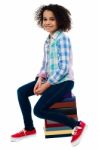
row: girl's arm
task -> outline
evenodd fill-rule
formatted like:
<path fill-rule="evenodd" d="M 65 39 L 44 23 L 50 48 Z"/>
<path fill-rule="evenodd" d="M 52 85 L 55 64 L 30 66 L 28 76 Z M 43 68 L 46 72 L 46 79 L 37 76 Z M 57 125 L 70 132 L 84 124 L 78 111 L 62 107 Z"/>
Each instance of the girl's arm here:
<path fill-rule="evenodd" d="M 69 67 L 71 67 L 70 65 L 71 61 L 70 63 L 71 59 L 69 58 L 73 58 L 71 56 L 71 45 L 70 40 L 67 36 L 65 37 L 66 36 L 62 37 L 59 41 L 58 39 L 57 45 L 58 53 L 58 68 L 59 69 L 55 70 L 55 73 L 51 75 L 48 79 L 48 82 L 51 84 L 55 84 L 65 76 L 67 75 L 69 71 Z"/>
<path fill-rule="evenodd" d="M 45 54 L 45 50 L 44 52 L 43 61 L 42 62 L 42 66 L 39 73 L 38 72 L 37 77 L 46 78 L 46 73 L 45 69 L 46 71 L 46 67 Z"/>

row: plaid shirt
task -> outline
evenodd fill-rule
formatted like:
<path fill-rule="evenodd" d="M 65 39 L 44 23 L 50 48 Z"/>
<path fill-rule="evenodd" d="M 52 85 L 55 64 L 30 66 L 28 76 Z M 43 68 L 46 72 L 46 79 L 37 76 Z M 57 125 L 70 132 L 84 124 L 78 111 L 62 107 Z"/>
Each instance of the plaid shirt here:
<path fill-rule="evenodd" d="M 58 84 L 65 81 L 70 80 L 74 80 L 73 76 L 73 72 L 71 66 L 72 68 L 72 54 L 71 45 L 69 37 L 62 32 L 58 31 L 56 31 L 50 38 L 50 34 L 45 42 L 44 47 L 44 56 L 42 66 L 38 75 L 39 76 L 43 77 L 45 80 L 50 82 L 50 84 Z"/>

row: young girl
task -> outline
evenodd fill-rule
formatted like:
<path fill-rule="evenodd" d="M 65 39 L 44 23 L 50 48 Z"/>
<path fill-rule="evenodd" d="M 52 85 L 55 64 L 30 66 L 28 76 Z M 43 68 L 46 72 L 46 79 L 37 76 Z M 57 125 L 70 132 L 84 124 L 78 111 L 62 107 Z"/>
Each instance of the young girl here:
<path fill-rule="evenodd" d="M 61 101 L 63 96 L 67 93 L 71 91 L 74 85 L 74 79 L 72 67 L 72 53 L 70 40 L 68 36 L 63 33 L 65 31 L 69 31 L 71 28 L 71 23 L 70 12 L 65 8 L 59 5 L 55 4 L 51 4 L 47 6 L 41 6 L 36 12 L 35 18 L 36 18 L 38 25 L 48 32 L 49 32 L 49 35 L 45 42 L 44 49 L 44 56 L 42 66 L 40 71 L 36 77 L 35 81 L 34 81 L 23 86 L 18 89 L 18 99 L 20 107 L 22 112 L 24 123 L 25 126 L 23 130 L 15 134 L 11 135 L 11 141 L 17 141 L 19 140 L 27 137 L 36 134 L 36 130 L 33 124 L 32 118 L 31 115 L 31 105 L 29 100 L 29 96 L 36 95 L 41 95 L 40 99 L 39 99 L 34 108 L 34 114 L 39 118 L 51 120 L 62 123 L 71 127 L 74 130 L 71 141 L 72 146 L 78 144 L 81 138 L 86 127 L 86 124 L 82 121 L 78 121 L 71 118 L 63 114 L 59 111 L 55 112 L 55 111 L 49 109 L 51 105 L 58 101 Z"/>

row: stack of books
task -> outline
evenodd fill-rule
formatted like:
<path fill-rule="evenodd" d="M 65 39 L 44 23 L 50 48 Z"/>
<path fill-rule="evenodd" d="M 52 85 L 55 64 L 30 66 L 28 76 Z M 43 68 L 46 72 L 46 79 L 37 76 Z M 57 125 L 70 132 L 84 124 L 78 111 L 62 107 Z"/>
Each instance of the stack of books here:
<path fill-rule="evenodd" d="M 45 126 L 44 128 L 45 138 L 49 138 L 62 137 L 67 137 L 72 135 L 72 128 L 61 123 L 49 120 L 45 120 Z M 76 102 L 76 98 L 75 96 L 71 96 L 69 97 L 65 96 L 61 102 L 58 102 L 54 104 L 50 107 L 50 109 L 59 110 L 64 114 L 68 116 L 77 120 L 78 120 L 77 111 Z"/>

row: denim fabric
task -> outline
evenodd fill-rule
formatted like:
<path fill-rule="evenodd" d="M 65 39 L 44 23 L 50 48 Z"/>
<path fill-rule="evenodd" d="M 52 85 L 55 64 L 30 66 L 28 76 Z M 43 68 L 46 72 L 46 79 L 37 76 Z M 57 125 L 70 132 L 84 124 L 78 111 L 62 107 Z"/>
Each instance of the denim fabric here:
<path fill-rule="evenodd" d="M 66 82 L 61 82 L 63 83 L 53 85 L 50 87 L 45 91 L 43 93 L 40 97 L 35 106 L 34 107 L 34 114 L 38 117 L 44 119 L 46 119 L 56 121 L 67 125 L 73 128 L 77 125 L 78 125 L 79 122 L 73 119 L 68 117 L 61 112 L 62 111 L 56 110 L 52 110 L 48 108 L 56 102 L 62 101 L 63 95 L 71 91 L 74 85 L 74 82 L 72 81 L 64 81 Z M 32 130 L 34 127 L 31 112 L 31 105 L 29 99 L 29 97 L 34 95 L 34 94 L 33 90 L 36 83 L 37 78 L 36 80 L 29 83 L 25 85 L 24 85 L 17 90 L 19 104 L 22 112 L 25 128 L 27 130 Z"/>

